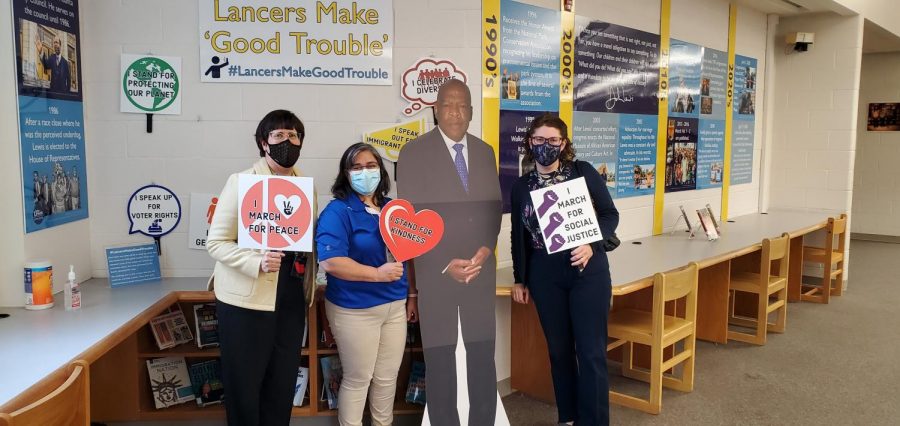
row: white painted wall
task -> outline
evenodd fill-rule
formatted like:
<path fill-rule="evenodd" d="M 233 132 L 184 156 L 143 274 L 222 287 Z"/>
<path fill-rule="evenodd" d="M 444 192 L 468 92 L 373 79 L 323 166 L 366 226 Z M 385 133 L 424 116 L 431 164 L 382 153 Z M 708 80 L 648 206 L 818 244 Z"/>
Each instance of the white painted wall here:
<path fill-rule="evenodd" d="M 900 167 L 896 167 L 900 159 L 900 132 L 871 132 L 866 130 L 868 103 L 900 102 L 900 53 L 864 54 L 862 60 L 857 128 L 856 163 L 853 187 L 853 197 L 852 210 L 854 226 L 853 232 L 894 236 L 900 236 L 900 191 L 896 190 L 900 182 Z"/>
<path fill-rule="evenodd" d="M 881 27 L 896 35 L 900 36 L 900 9 L 898 9 L 896 0 L 832 0 L 854 11 L 877 24 Z"/>

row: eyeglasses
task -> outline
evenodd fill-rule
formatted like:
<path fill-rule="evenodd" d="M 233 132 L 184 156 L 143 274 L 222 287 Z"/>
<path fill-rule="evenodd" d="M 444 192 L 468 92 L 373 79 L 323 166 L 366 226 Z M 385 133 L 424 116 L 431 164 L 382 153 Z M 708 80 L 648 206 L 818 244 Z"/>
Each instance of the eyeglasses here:
<path fill-rule="evenodd" d="M 548 143 L 553 146 L 560 146 L 565 140 L 565 138 L 557 137 L 552 137 L 548 138 L 537 136 L 532 136 L 530 139 L 534 145 L 543 145 L 544 143 Z"/>
<path fill-rule="evenodd" d="M 294 141 L 300 141 L 300 136 L 298 132 L 292 131 L 271 131 L 269 133 L 269 137 L 275 140 L 282 141 L 286 139 L 290 139 Z"/>
<path fill-rule="evenodd" d="M 371 171 L 378 170 L 381 168 L 376 164 L 368 164 L 364 166 L 362 165 L 355 165 L 351 166 L 350 171 L 355 172 L 359 172 L 363 170 L 367 170 Z"/>

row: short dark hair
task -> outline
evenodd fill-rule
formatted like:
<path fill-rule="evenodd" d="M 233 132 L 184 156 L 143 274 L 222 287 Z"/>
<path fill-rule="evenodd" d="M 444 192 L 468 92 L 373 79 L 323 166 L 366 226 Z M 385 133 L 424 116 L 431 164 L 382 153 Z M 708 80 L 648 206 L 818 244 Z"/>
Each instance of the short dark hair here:
<path fill-rule="evenodd" d="M 350 170 L 357 155 L 363 152 L 369 152 L 374 156 L 380 169 L 380 181 L 373 195 L 374 201 L 377 206 L 383 206 L 385 198 L 390 190 L 390 179 L 381 157 L 375 148 L 363 142 L 358 142 L 347 148 L 343 154 L 339 162 L 339 168 L 337 176 L 331 189 L 333 196 L 337 199 L 345 200 L 356 192 L 352 188 L 349 177 Z"/>
<path fill-rule="evenodd" d="M 260 157 L 265 157 L 265 152 L 262 145 L 268 140 L 270 132 L 277 129 L 294 129 L 298 133 L 302 148 L 302 144 L 305 134 L 305 128 L 301 120 L 293 113 L 287 110 L 280 109 L 274 110 L 265 115 L 258 125 L 255 134 L 255 139 L 259 152 Z"/>
<path fill-rule="evenodd" d="M 544 126 L 558 129 L 563 139 L 567 142 L 561 152 L 559 157 L 561 162 L 571 162 L 575 160 L 576 154 L 574 147 L 568 135 L 568 128 L 565 122 L 560 118 L 550 113 L 544 113 L 533 120 L 526 133 L 525 139 L 522 142 L 523 151 L 525 160 L 529 162 L 534 162 L 533 156 L 529 142 L 535 131 L 539 128 Z"/>

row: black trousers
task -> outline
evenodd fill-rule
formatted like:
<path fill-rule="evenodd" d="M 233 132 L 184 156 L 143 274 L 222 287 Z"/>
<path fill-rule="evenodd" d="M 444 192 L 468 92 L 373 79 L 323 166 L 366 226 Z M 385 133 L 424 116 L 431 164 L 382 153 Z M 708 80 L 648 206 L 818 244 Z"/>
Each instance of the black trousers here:
<path fill-rule="evenodd" d="M 303 331 L 305 325 L 306 311 L 302 280 L 284 272 L 289 269 L 290 264 L 283 264 L 276 295 L 276 307 L 274 312 L 251 310 L 217 301 L 218 328 L 221 354 L 222 378 L 225 391 L 224 401 L 228 426 L 251 426 L 288 425 L 290 421 L 293 395 L 299 366 Z"/>
<path fill-rule="evenodd" d="M 468 424 L 472 426 L 493 426 L 495 422 L 497 394 L 495 359 L 495 272 L 483 271 L 476 281 L 467 285 L 455 282 L 448 275 L 436 274 L 429 276 L 417 270 L 421 327 L 426 369 L 427 395 L 427 407 L 430 423 L 435 426 L 460 426 L 460 417 L 457 411 L 457 377 L 455 353 L 459 331 L 457 324 L 458 317 L 466 353 L 467 379 L 469 402 Z M 489 258 L 484 264 L 493 265 L 493 258 Z"/>
<path fill-rule="evenodd" d="M 606 358 L 607 326 L 611 288 L 608 261 L 605 253 L 595 253 L 582 273 L 571 265 L 569 250 L 549 256 L 544 250 L 533 250 L 529 259 L 528 289 L 535 303 L 547 343 L 551 364 L 551 371 L 560 422 L 574 421 L 579 426 L 609 425 L 609 388 Z"/>

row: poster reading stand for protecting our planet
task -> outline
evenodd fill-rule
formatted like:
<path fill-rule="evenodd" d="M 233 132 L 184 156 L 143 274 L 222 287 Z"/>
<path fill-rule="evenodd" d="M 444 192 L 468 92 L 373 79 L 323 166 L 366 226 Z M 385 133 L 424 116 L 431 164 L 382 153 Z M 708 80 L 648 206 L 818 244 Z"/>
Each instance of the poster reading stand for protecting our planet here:
<path fill-rule="evenodd" d="M 181 58 L 164 56 L 123 54 L 121 60 L 122 90 L 120 94 L 120 111 L 130 113 L 181 114 L 180 80 L 181 72 Z"/>
<path fill-rule="evenodd" d="M 312 251 L 313 238 L 312 231 L 314 189 L 312 177 L 281 177 L 241 174 L 238 179 L 238 202 L 239 208 L 238 231 L 238 246 L 242 248 L 304 252 Z"/>
<path fill-rule="evenodd" d="M 590 195 L 584 178 L 582 177 L 545 188 L 534 190 L 530 194 L 544 242 L 548 255 L 598 241 L 603 239 Z"/>
<path fill-rule="evenodd" d="M 83 117 L 78 0 L 56 2 L 13 0 L 12 4 L 15 44 L 15 57 L 6 60 L 15 60 L 18 85 L 18 108 L 25 233 L 28 233 L 88 218 L 88 200 Z"/>

